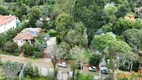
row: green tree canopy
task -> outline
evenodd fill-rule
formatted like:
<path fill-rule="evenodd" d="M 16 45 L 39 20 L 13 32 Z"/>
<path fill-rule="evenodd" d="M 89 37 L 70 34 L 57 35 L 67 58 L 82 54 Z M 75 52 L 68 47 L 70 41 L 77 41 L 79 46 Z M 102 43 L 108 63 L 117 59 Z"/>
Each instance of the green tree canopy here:
<path fill-rule="evenodd" d="M 29 17 L 29 22 L 31 26 L 31 27 L 35 27 L 35 22 L 36 24 L 37 19 L 39 19 L 40 13 L 40 8 L 36 6 L 34 7 L 32 7 L 28 15 Z"/>
<path fill-rule="evenodd" d="M 141 30 L 137 29 L 129 29 L 127 30 L 122 34 L 123 40 L 127 42 L 132 48 L 134 50 L 137 51 L 138 48 L 140 51 L 142 48 L 141 44 L 142 46 L 142 36 L 141 38 L 142 32 L 141 33 L 142 30 L 140 29 Z M 136 49 L 136 50 L 135 50 L 135 49 Z"/>
<path fill-rule="evenodd" d="M 61 40 L 63 40 L 63 38 L 70 29 L 72 29 L 72 20 L 70 15 L 63 12 L 64 13 L 59 14 L 57 18 L 56 19 L 55 23 L 57 32 L 58 32 L 58 35 Z"/>
<path fill-rule="evenodd" d="M 107 42 L 115 39 L 114 37 L 109 34 L 103 34 L 105 35 L 96 36 L 91 42 L 92 47 L 97 50 L 102 51 L 108 46 L 107 43 Z"/>

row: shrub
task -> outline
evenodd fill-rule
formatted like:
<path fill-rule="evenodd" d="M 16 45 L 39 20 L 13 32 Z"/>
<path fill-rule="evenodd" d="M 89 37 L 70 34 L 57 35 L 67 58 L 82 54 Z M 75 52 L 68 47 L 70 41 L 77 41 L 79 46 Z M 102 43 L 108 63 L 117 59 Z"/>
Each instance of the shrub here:
<path fill-rule="evenodd" d="M 35 52 L 34 55 L 35 58 L 42 58 L 42 53 L 40 52 Z"/>
<path fill-rule="evenodd" d="M 77 76 L 77 80 L 93 80 L 93 76 L 92 76 L 88 74 L 83 74 L 78 72 L 76 75 Z"/>
<path fill-rule="evenodd" d="M 25 78 L 26 77 L 32 77 L 30 78 L 35 77 L 39 77 L 39 71 L 37 67 L 33 67 L 30 63 L 28 63 L 25 68 L 24 71 Z"/>
<path fill-rule="evenodd" d="M 49 34 L 51 37 L 55 37 L 57 34 L 56 30 L 51 29 L 50 31 L 49 29 Z"/>
<path fill-rule="evenodd" d="M 24 55 L 27 56 L 33 56 L 35 51 L 35 48 L 31 45 L 29 43 L 25 43 L 22 47 L 24 52 Z"/>
<path fill-rule="evenodd" d="M 32 77 L 34 76 L 34 71 L 33 66 L 29 63 L 28 63 L 25 68 L 24 71 L 24 76 L 29 77 L 27 76 Z"/>
<path fill-rule="evenodd" d="M 43 41 L 39 39 L 33 39 L 35 40 L 34 45 L 35 50 L 38 51 L 43 51 L 44 49 Z"/>
<path fill-rule="evenodd" d="M 7 80 L 6 74 L 3 72 L 1 68 L 0 69 L 0 80 Z"/>
<path fill-rule="evenodd" d="M 5 43 L 4 46 L 4 50 L 7 52 L 13 53 L 17 51 L 14 50 L 18 49 L 18 45 L 14 42 L 11 42 L 9 41 Z"/>

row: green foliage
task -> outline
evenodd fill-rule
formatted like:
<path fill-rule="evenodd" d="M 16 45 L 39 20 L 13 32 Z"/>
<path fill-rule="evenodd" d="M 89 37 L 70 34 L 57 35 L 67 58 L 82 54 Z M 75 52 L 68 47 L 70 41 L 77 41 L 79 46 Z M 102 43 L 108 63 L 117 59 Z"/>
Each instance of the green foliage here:
<path fill-rule="evenodd" d="M 3 64 L 3 62 L 1 60 L 1 56 L 0 58 L 0 68 Z"/>
<path fill-rule="evenodd" d="M 100 61 L 101 63 L 102 56 L 99 54 L 94 54 L 90 57 L 89 64 L 94 65 L 99 65 Z"/>
<path fill-rule="evenodd" d="M 35 50 L 38 51 L 42 52 L 44 49 L 44 45 L 42 44 L 44 44 L 43 40 L 37 39 L 35 37 L 34 41 L 35 39 L 34 46 Z"/>
<path fill-rule="evenodd" d="M 62 14 L 60 13 L 64 12 L 71 15 L 73 14 L 74 4 L 75 4 L 76 0 L 56 0 L 55 7 L 54 8 L 54 12 L 57 14 Z M 60 8 L 59 9 L 59 7 L 60 7 Z"/>
<path fill-rule="evenodd" d="M 51 37 L 55 37 L 57 35 L 57 31 L 53 29 L 49 30 L 48 32 L 50 36 Z"/>
<path fill-rule="evenodd" d="M 111 32 L 112 30 L 112 28 L 113 24 L 111 23 L 109 23 L 103 26 L 102 27 L 101 29 L 105 32 Z"/>
<path fill-rule="evenodd" d="M 0 6 L 0 14 L 3 15 L 8 15 L 9 13 L 7 8 L 3 6 Z"/>
<path fill-rule="evenodd" d="M 29 22 L 31 27 L 35 27 L 36 20 L 39 19 L 40 13 L 40 8 L 37 6 L 33 7 L 32 7 L 28 15 L 29 19 Z M 34 0 L 32 0 L 32 1 L 33 1 Z"/>
<path fill-rule="evenodd" d="M 119 19 L 118 20 L 114 25 L 113 24 L 112 31 L 115 33 L 121 35 L 125 30 L 135 28 L 140 29 L 142 25 L 142 21 L 138 20 L 133 21 L 121 18 Z"/>
<path fill-rule="evenodd" d="M 69 57 L 69 52 L 70 48 L 69 44 L 65 42 L 61 42 L 57 47 L 58 47 L 58 52 L 62 53 L 59 55 L 61 55 L 63 59 L 67 59 L 68 55 Z"/>
<path fill-rule="evenodd" d="M 140 30 L 136 29 L 129 29 L 125 31 L 122 36 L 124 41 L 125 41 L 130 45 L 133 50 L 134 51 L 138 51 L 136 49 L 140 50 L 142 47 L 141 45 L 142 43 L 141 39 L 142 40 L 141 34 L 142 36 L 141 28 Z"/>
<path fill-rule="evenodd" d="M 119 9 L 115 6 L 106 6 L 103 11 L 103 13 L 102 17 L 103 17 L 105 22 L 107 23 L 111 23 L 115 22 L 117 18 L 116 15 L 115 15 L 118 10 Z"/>
<path fill-rule="evenodd" d="M 3 49 L 4 44 L 7 42 L 12 40 L 17 34 L 17 33 L 21 32 L 24 28 L 28 27 L 30 25 L 27 23 L 23 23 L 22 25 L 13 30 L 11 28 L 5 35 L 4 33 L 0 35 L 0 48 Z"/>
<path fill-rule="evenodd" d="M 40 52 L 34 52 L 34 57 L 37 58 L 42 58 L 43 56 L 44 55 Z"/>
<path fill-rule="evenodd" d="M 136 73 L 133 73 L 130 75 L 130 79 L 132 80 L 137 78 L 138 77 L 134 74 Z"/>
<path fill-rule="evenodd" d="M 103 34 L 105 35 L 96 36 L 91 42 L 91 46 L 97 50 L 102 51 L 108 46 L 107 43 L 109 41 L 113 40 L 115 38 L 109 34 Z"/>
<path fill-rule="evenodd" d="M 78 80 L 93 80 L 93 76 L 92 76 L 88 74 L 79 73 L 78 71 L 77 75 L 76 75 Z"/>
<path fill-rule="evenodd" d="M 30 63 L 28 63 L 25 68 L 24 71 L 24 76 L 27 77 L 39 77 L 40 75 L 39 76 L 39 71 L 37 67 L 33 67 Z"/>
<path fill-rule="evenodd" d="M 27 56 L 33 56 L 35 51 L 35 48 L 31 45 L 29 43 L 25 43 L 22 47 L 24 51 L 24 55 Z"/>
<path fill-rule="evenodd" d="M 0 80 L 7 80 L 6 74 L 4 73 L 1 67 L 0 68 Z"/>
<path fill-rule="evenodd" d="M 63 38 L 69 30 L 69 29 L 73 29 L 72 28 L 71 24 L 72 26 L 71 22 L 72 24 L 71 16 L 70 15 L 63 12 L 64 13 L 59 14 L 57 18 L 56 19 L 55 23 L 57 32 L 58 32 L 58 35 L 61 40 L 63 40 Z"/>
<path fill-rule="evenodd" d="M 8 43 L 7 41 L 4 45 L 4 50 L 7 52 L 13 53 L 16 52 L 17 48 L 18 50 L 18 46 L 17 43 L 8 41 Z"/>

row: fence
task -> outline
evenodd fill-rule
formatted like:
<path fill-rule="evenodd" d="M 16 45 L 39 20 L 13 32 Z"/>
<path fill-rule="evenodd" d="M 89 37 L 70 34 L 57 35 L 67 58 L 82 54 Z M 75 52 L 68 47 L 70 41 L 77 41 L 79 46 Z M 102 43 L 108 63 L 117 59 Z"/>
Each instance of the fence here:
<path fill-rule="evenodd" d="M 58 71 L 57 76 L 57 80 L 68 80 L 69 77 L 72 77 L 72 72 L 70 71 L 71 72 L 65 71 Z M 49 69 L 41 67 L 37 69 L 39 69 L 39 74 L 43 76 L 53 77 L 53 74 L 54 70 L 53 69 Z"/>
<path fill-rule="evenodd" d="M 25 64 L 24 64 L 21 71 L 20 70 L 19 76 L 19 80 L 23 80 L 24 76 L 24 70 Z"/>

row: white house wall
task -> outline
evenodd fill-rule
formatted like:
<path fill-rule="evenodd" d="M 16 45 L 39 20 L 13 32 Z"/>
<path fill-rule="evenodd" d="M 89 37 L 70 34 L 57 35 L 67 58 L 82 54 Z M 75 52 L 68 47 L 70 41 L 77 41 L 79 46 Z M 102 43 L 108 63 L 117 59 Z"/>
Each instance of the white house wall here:
<path fill-rule="evenodd" d="M 0 25 L 0 34 L 6 32 L 10 29 L 12 29 L 16 28 L 17 19 L 15 19 L 3 25 Z"/>
<path fill-rule="evenodd" d="M 15 44 L 16 42 L 18 46 L 21 46 L 25 43 L 27 42 L 23 40 L 14 40 Z"/>

